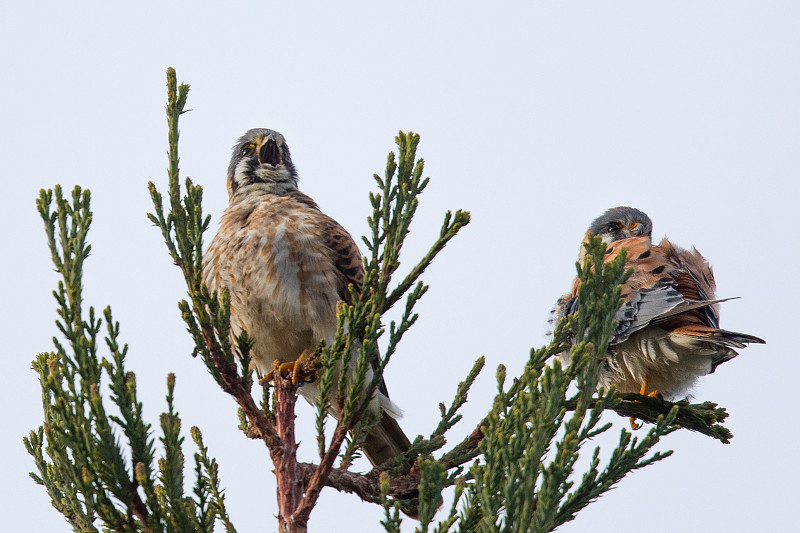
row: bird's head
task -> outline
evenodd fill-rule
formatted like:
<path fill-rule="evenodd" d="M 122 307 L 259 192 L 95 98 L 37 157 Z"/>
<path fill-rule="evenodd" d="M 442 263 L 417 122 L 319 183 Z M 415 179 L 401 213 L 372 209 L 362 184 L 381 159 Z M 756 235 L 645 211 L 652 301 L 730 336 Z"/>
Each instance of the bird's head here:
<path fill-rule="evenodd" d="M 608 244 L 623 239 L 634 237 L 651 237 L 652 231 L 652 222 L 648 216 L 643 212 L 631 207 L 623 206 L 609 209 L 602 215 L 594 220 L 589 227 L 588 232 L 601 237 L 604 242 Z"/>
<path fill-rule="evenodd" d="M 289 149 L 282 134 L 269 129 L 256 128 L 248 131 L 239 139 L 234 147 L 228 171 L 228 179 L 227 183 L 230 199 L 257 191 L 275 194 L 283 194 L 297 189 L 298 178 L 296 170 L 291 160 Z"/>

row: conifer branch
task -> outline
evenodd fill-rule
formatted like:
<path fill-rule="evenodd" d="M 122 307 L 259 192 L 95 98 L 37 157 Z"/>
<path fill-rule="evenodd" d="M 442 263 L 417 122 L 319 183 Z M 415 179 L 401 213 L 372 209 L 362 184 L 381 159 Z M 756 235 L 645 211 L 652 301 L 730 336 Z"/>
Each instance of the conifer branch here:
<path fill-rule="evenodd" d="M 294 422 L 298 386 L 276 371 L 273 390 L 263 387 L 259 403 L 252 395 L 251 339 L 246 333 L 232 337 L 230 296 L 226 290 L 211 293 L 202 283 L 202 244 L 211 219 L 202 212 L 202 189 L 186 177 L 181 187 L 178 151 L 180 115 L 184 113 L 190 87 L 178 83 L 174 70 L 169 68 L 167 113 L 169 129 L 168 205 L 153 183 L 148 184 L 155 210 L 147 216 L 160 230 L 171 258 L 184 274 L 188 296 L 178 306 L 198 355 L 220 387 L 238 403 L 241 428 L 247 437 L 264 441 L 276 471 L 280 532 L 304 531 L 325 485 L 384 507 L 384 530 L 399 532 L 402 510 L 416 509 L 420 531 L 553 531 L 632 472 L 669 456 L 671 452 L 651 452 L 661 438 L 683 427 L 728 443 L 732 435 L 721 423 L 728 413 L 713 403 L 666 402 L 637 394 L 622 394 L 597 388 L 601 368 L 615 324 L 624 272 L 624 254 L 604 264 L 605 245 L 598 239 L 589 239 L 586 260 L 580 267 L 579 311 L 557 324 L 551 345 L 532 351 L 521 375 L 509 380 L 502 364 L 497 370 L 497 393 L 486 417 L 461 442 L 444 449 L 485 360 L 480 357 L 457 388 L 452 402 L 439 404 L 441 419 L 427 438 L 417 437 L 408 451 L 363 474 L 349 470 L 369 431 L 380 420 L 370 406 L 402 338 L 419 319 L 414 307 L 429 288 L 419 279 L 437 255 L 470 219 L 468 212 L 447 213 L 437 239 L 400 282 L 392 281 L 400 265 L 400 254 L 428 179 L 423 177 L 424 162 L 416 157 L 419 135 L 398 133 L 396 154 L 390 152 L 383 177 L 375 176 L 378 191 L 370 194 L 371 211 L 363 288 L 349 287 L 351 304 L 338 304 L 336 337 L 303 361 L 305 374 L 317 373 L 319 394 L 315 419 L 319 464 L 298 462 Z M 42 387 L 44 423 L 23 440 L 38 470 L 30 476 L 47 490 L 54 505 L 78 532 L 103 530 L 160 532 L 189 531 L 213 532 L 218 522 L 230 533 L 236 531 L 227 513 L 216 462 L 208 453 L 199 429 L 193 427 L 195 484 L 192 497 L 184 494 L 185 462 L 181 419 L 174 405 L 174 374 L 167 378 L 167 411 L 160 417 L 162 457 L 157 457 L 151 425 L 144 420 L 135 375 L 124 368 L 128 347 L 120 341 L 120 327 L 107 307 L 99 319 L 91 306 L 83 313 L 82 267 L 91 249 L 86 239 L 91 221 L 89 192 L 76 187 L 69 199 L 57 185 L 54 191 L 42 191 L 37 201 L 53 263 L 61 278 L 54 293 L 58 309 L 56 351 L 39 355 L 33 363 Z M 578 455 L 589 440 L 612 429 L 602 416 L 608 410 L 653 424 L 642 437 L 621 429 L 618 444 L 604 462 L 597 447 L 587 471 L 578 476 L 574 470 Z M 444 489 L 454 486 L 455 498 L 446 516 L 434 525 Z M 406 303 L 399 319 L 385 327 L 384 314 L 402 299 Z M 564 366 L 555 356 L 569 349 L 570 363 Z M 328 415 L 336 422 L 330 437 L 325 436 Z M 98 355 L 104 330 L 108 358 Z"/>
<path fill-rule="evenodd" d="M 101 522 L 104 530 L 157 532 L 196 530 L 195 510 L 205 504 L 184 496 L 182 438 L 180 434 L 180 419 L 172 403 L 174 376 L 168 380 L 168 412 L 162 416 L 164 456 L 157 461 L 160 477 L 156 479 L 154 442 L 151 425 L 144 421 L 142 403 L 138 400 L 136 376 L 124 368 L 128 347 L 120 343 L 120 324 L 114 321 L 109 307 L 104 310 L 108 359 L 99 355 L 99 338 L 103 322 L 89 306 L 87 316 L 83 313 L 82 284 L 83 265 L 91 250 L 87 237 L 92 218 L 89 192 L 76 187 L 67 199 L 58 185 L 53 190 L 42 190 L 36 204 L 43 221 L 52 260 L 61 278 L 53 294 L 58 306 L 57 328 L 63 337 L 52 339 L 57 351 L 39 355 L 33 363 L 41 384 L 44 425 L 24 439 L 26 448 L 33 457 L 38 473 L 31 475 L 36 482 L 45 486 L 56 509 L 61 511 L 76 531 L 98 531 L 96 524 Z M 206 486 L 210 483 L 203 472 L 198 472 L 197 484 Z M 112 412 L 103 392 L 104 379 L 109 387 Z"/>
<path fill-rule="evenodd" d="M 203 532 L 213 533 L 215 520 L 217 519 L 224 525 L 226 533 L 236 533 L 236 529 L 231 522 L 225 504 L 225 497 L 223 489 L 221 489 L 218 474 L 218 466 L 216 460 L 208 455 L 208 449 L 203 443 L 201 431 L 194 425 L 191 429 L 191 436 L 199 451 L 195 454 L 196 472 L 196 479 L 195 492 L 198 504 L 198 525 Z"/>
<path fill-rule="evenodd" d="M 249 436 L 259 436 L 268 447 L 279 476 L 279 495 L 282 529 L 303 528 L 322 488 L 329 483 L 333 465 L 348 434 L 353 434 L 342 458 L 342 472 L 348 468 L 358 446 L 378 418 L 368 412 L 368 406 L 381 383 L 384 370 L 402 337 L 418 318 L 412 309 L 428 288 L 417 280 L 435 256 L 469 219 L 469 214 L 460 211 L 445 217 L 445 223 L 431 250 L 387 296 L 392 276 L 399 265 L 399 254 L 418 204 L 418 197 L 429 181 L 422 178 L 423 163 L 414 159 L 419 136 L 400 133 L 397 138 L 400 165 L 394 165 L 394 154 L 390 154 L 385 181 L 378 179 L 383 191 L 370 197 L 374 208 L 371 224 L 374 239 L 368 245 L 372 253 L 366 262 L 364 287 L 359 296 L 353 293 L 355 305 L 339 304 L 339 334 L 331 346 L 321 347 L 315 365 L 321 366 L 320 381 L 321 393 L 316 422 L 321 463 L 295 483 L 288 482 L 296 468 L 295 445 L 288 421 L 280 418 L 294 410 L 289 398 L 297 389 L 277 378 L 274 393 L 279 408 L 257 407 L 250 393 L 249 351 L 253 344 L 244 334 L 234 344 L 230 340 L 230 301 L 227 292 L 210 293 L 201 282 L 203 233 L 209 224 L 201 209 L 202 189 L 185 179 L 186 194 L 182 196 L 178 165 L 178 120 L 183 111 L 189 86 L 176 84 L 174 70 L 168 72 L 168 99 L 167 112 L 170 126 L 169 211 L 165 212 L 161 195 L 153 184 L 149 185 L 155 208 L 149 219 L 160 228 L 171 257 L 184 273 L 190 298 L 178 306 L 199 354 L 222 389 L 232 395 L 240 406 L 243 426 Z M 380 354 L 377 341 L 385 332 L 381 324 L 382 315 L 406 293 L 406 308 L 399 322 L 390 322 L 388 348 Z M 330 442 L 325 439 L 326 412 L 337 412 L 337 424 Z M 374 478 L 371 500 L 376 502 L 377 482 Z M 405 463 L 410 466 L 416 457 L 409 454 Z M 417 446 L 417 453 L 426 447 Z M 327 405 L 332 397 L 334 406 Z"/>
<path fill-rule="evenodd" d="M 195 342 L 196 349 L 212 375 L 225 392 L 234 397 L 244 414 L 250 432 L 259 436 L 269 447 L 274 459 L 278 460 L 283 451 L 280 439 L 271 420 L 256 404 L 250 392 L 252 384 L 251 370 L 245 364 L 249 364 L 249 353 L 252 343 L 246 335 L 240 336 L 235 347 L 230 341 L 230 299 L 226 292 L 210 294 L 201 282 L 203 233 L 207 230 L 211 218 L 202 214 L 202 187 L 195 185 L 187 178 L 185 182 L 186 194 L 181 197 L 178 145 L 179 134 L 178 121 L 184 110 L 190 86 L 177 83 L 175 70 L 170 68 L 167 72 L 168 97 L 167 112 L 169 131 L 169 212 L 165 215 L 162 196 L 151 181 L 148 185 L 154 205 L 155 214 L 148 214 L 148 218 L 159 227 L 173 261 L 180 267 L 186 280 L 191 304 L 184 300 L 179 305 L 182 316 Z M 237 360 L 241 366 L 241 375 L 237 367 Z"/>

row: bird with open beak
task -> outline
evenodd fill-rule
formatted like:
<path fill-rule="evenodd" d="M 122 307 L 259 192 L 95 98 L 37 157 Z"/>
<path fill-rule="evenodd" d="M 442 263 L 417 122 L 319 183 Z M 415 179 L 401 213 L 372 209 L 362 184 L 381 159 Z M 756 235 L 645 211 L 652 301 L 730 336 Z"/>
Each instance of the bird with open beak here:
<path fill-rule="evenodd" d="M 323 213 L 312 199 L 298 190 L 298 175 L 283 135 L 270 129 L 250 129 L 235 144 L 228 171 L 227 182 L 230 203 L 221 216 L 220 228 L 203 256 L 203 280 L 211 291 L 228 288 L 231 305 L 231 334 L 234 339 L 245 330 L 254 341 L 251 353 L 253 365 L 266 377 L 276 368 L 291 375 L 295 383 L 305 382 L 307 377 L 299 375 L 303 360 L 313 355 L 322 340 L 332 345 L 336 332 L 336 308 L 339 301 L 353 303 L 349 286 L 360 292 L 363 284 L 364 268 L 361 254 L 351 235 L 337 222 Z M 379 423 L 370 430 L 363 447 L 364 454 L 376 466 L 409 449 L 410 443 L 397 421 L 401 411 L 389 399 L 386 385 L 382 382 L 370 404 L 370 409 L 381 416 Z M 299 388 L 299 393 L 314 405 L 319 393 L 317 384 L 312 377 Z M 372 378 L 371 372 L 365 379 L 368 384 Z"/>

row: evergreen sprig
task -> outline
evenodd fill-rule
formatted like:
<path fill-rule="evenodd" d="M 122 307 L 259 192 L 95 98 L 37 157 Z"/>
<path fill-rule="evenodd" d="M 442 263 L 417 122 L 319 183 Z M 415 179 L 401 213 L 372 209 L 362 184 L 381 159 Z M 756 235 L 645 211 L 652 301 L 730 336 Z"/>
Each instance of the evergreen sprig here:
<path fill-rule="evenodd" d="M 370 253 L 365 258 L 365 273 L 362 291 L 358 295 L 351 286 L 354 305 L 340 304 L 336 341 L 323 350 L 319 398 L 317 408 L 317 431 L 321 454 L 325 441 L 326 412 L 331 410 L 330 399 L 334 384 L 333 376 L 338 374 L 334 396 L 334 412 L 338 412 L 343 425 L 353 434 L 342 456 L 341 468 L 348 468 L 357 448 L 378 418 L 364 419 L 370 412 L 368 407 L 383 378 L 384 370 L 405 334 L 419 317 L 413 310 L 416 304 L 428 290 L 428 286 L 418 279 L 443 248 L 470 220 L 470 213 L 459 210 L 454 215 L 447 211 L 438 237 L 427 252 L 401 281 L 392 287 L 392 278 L 400 266 L 400 255 L 422 193 L 429 182 L 428 178 L 423 179 L 424 161 L 415 157 L 420 135 L 400 132 L 395 139 L 398 151 L 389 153 L 384 177 L 373 175 L 379 190 L 369 196 L 373 210 L 368 219 L 370 237 L 361 237 Z M 383 315 L 405 295 L 405 306 L 398 322 L 391 320 L 389 324 L 387 347 L 381 352 L 377 340 L 387 332 L 383 325 Z M 395 467 L 400 464 L 407 470 L 422 450 L 418 445 L 407 452 L 402 459 L 396 458 L 383 468 Z M 353 368 L 350 373 L 338 372 L 339 368 Z M 449 418 L 455 418 L 455 407 Z"/>
<path fill-rule="evenodd" d="M 475 480 L 469 484 L 463 499 L 460 521 L 456 524 L 451 516 L 438 525 L 443 532 L 457 524 L 458 531 L 499 531 L 507 532 L 550 531 L 574 517 L 577 512 L 610 488 L 626 474 L 668 456 L 672 452 L 648 454 L 661 437 L 677 429 L 674 425 L 677 409 L 660 418 L 641 440 L 632 439 L 629 431 L 621 429 L 619 445 L 614 449 L 604 469 L 600 471 L 600 449 L 596 447 L 590 467 L 577 484 L 574 479 L 575 467 L 580 451 L 588 440 L 610 429 L 611 423 L 601 424 L 601 416 L 604 410 L 616 405 L 617 397 L 613 390 L 597 392 L 600 366 L 615 326 L 613 318 L 620 304 L 620 285 L 627 275 L 623 270 L 624 256 L 603 264 L 605 245 L 598 239 L 590 239 L 587 249 L 590 260 L 580 267 L 579 314 L 558 325 L 551 346 L 533 351 L 522 375 L 506 387 L 506 370 L 501 364 L 497 373 L 498 390 L 493 408 L 480 426 L 482 437 L 478 446 L 483 458 L 474 463 L 468 474 Z M 570 364 L 566 367 L 552 357 L 569 345 L 568 338 L 576 339 L 570 348 Z"/>
<path fill-rule="evenodd" d="M 231 341 L 230 308 L 230 297 L 226 290 L 210 293 L 202 282 L 203 236 L 210 223 L 210 216 L 202 214 L 203 189 L 188 178 L 184 179 L 185 195 L 182 191 L 179 164 L 179 117 L 188 111 L 185 107 L 189 91 L 188 84 L 178 84 L 175 70 L 170 67 L 167 71 L 168 100 L 166 108 L 169 129 L 168 210 L 165 210 L 163 197 L 153 182 L 147 183 L 155 213 L 148 213 L 149 220 L 159 228 L 173 262 L 180 268 L 186 281 L 189 299 L 180 301 L 178 307 L 195 344 L 195 353 L 200 355 L 209 372 L 220 386 L 239 401 L 245 423 L 242 427 L 247 434 L 257 436 L 273 444 L 278 443 L 277 435 L 267 422 L 267 414 L 256 405 L 250 394 L 253 381 L 249 354 L 253 340 L 244 332 Z"/>
<path fill-rule="evenodd" d="M 394 153 L 389 154 L 384 177 L 374 176 L 380 192 L 369 194 L 373 210 L 368 220 L 371 238 L 362 237 L 370 253 L 364 259 L 365 273 L 361 293 L 350 287 L 352 304 L 339 303 L 337 333 L 332 345 L 320 348 L 321 367 L 316 422 L 318 450 L 321 459 L 320 471 L 328 475 L 333 464 L 333 457 L 340 455 L 339 471 L 347 471 L 369 431 L 380 419 L 380 413 L 369 407 L 383 380 L 383 373 L 404 335 L 419 318 L 413 309 L 429 287 L 418 279 L 434 258 L 470 219 L 468 212 L 447 213 L 438 237 L 428 252 L 398 284 L 392 286 L 393 277 L 400 266 L 400 254 L 422 194 L 429 180 L 422 178 L 424 162 L 416 157 L 419 135 L 400 132 L 395 140 L 398 148 L 398 164 Z M 392 476 L 407 474 L 418 457 L 426 455 L 444 445 L 444 439 L 439 434 L 435 440 L 418 439 L 407 452 L 379 467 Z M 405 305 L 399 321 L 390 320 L 386 348 L 381 350 L 378 340 L 387 333 L 383 318 L 390 308 L 404 296 Z M 336 416 L 336 427 L 329 443 L 326 439 L 325 428 L 329 411 Z M 396 504 L 414 514 L 417 500 L 409 501 L 407 496 Z M 307 490 L 306 496 L 316 497 L 315 486 Z M 457 416 L 455 407 L 449 415 L 448 422 Z M 446 476 L 442 483 L 452 484 L 452 480 Z M 387 524 L 395 523 L 387 514 Z M 417 479 L 411 483 L 415 487 L 421 480 Z"/>
<path fill-rule="evenodd" d="M 218 472 L 219 468 L 215 458 L 208 456 L 208 449 L 203 442 L 201 430 L 194 425 L 191 429 L 191 436 L 199 451 L 195 455 L 195 463 L 196 479 L 195 492 L 198 504 L 198 516 L 205 532 L 213 533 L 215 519 L 219 519 L 227 533 L 237 533 L 231 521 L 226 508 L 224 491 L 221 487 Z"/>
<path fill-rule="evenodd" d="M 25 447 L 33 457 L 38 473 L 30 474 L 36 483 L 45 486 L 55 508 L 64 515 L 75 531 L 83 531 L 160 532 L 212 531 L 214 522 L 219 520 L 227 527 L 231 523 L 221 503 L 221 491 L 216 473 L 207 468 L 196 472 L 197 486 L 212 487 L 212 505 L 207 505 L 203 495 L 196 500 L 184 494 L 184 467 L 180 419 L 173 405 L 174 375 L 168 378 L 167 411 L 162 416 L 164 454 L 157 462 L 151 424 L 143 420 L 143 404 L 138 400 L 136 376 L 124 368 L 128 347 L 120 343 L 120 328 L 108 306 L 103 313 L 106 326 L 105 343 L 110 356 L 100 357 L 98 341 L 103 323 L 91 306 L 86 317 L 83 313 L 83 265 L 91 250 L 87 237 L 92 218 L 89 192 L 75 186 L 70 199 L 65 197 L 59 185 L 53 190 L 42 190 L 36 205 L 43 220 L 53 263 L 61 278 L 54 293 L 58 308 L 57 328 L 63 338 L 53 338 L 56 351 L 40 354 L 32 363 L 41 383 L 44 424 L 24 438 Z M 202 453 L 208 465 L 215 464 L 203 447 Z"/>

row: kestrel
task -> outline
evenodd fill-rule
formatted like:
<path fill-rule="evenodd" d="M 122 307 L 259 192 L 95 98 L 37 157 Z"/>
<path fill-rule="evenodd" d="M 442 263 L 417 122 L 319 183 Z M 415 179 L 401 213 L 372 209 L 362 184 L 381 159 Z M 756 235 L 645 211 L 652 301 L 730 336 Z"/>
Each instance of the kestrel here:
<path fill-rule="evenodd" d="M 203 279 L 210 290 L 228 289 L 231 301 L 231 335 L 238 336 L 244 329 L 254 341 L 251 355 L 255 367 L 263 376 L 272 371 L 276 363 L 297 363 L 293 366 L 299 369 L 301 359 L 313 354 L 322 339 L 330 346 L 336 334 L 336 307 L 340 299 L 352 304 L 348 286 L 352 284 L 358 292 L 362 288 L 364 269 L 361 255 L 352 237 L 341 225 L 323 213 L 312 199 L 298 190 L 298 176 L 283 135 L 268 129 L 251 129 L 240 138 L 234 148 L 227 175 L 229 205 L 222 214 L 219 229 L 203 257 Z M 363 446 L 364 455 L 376 466 L 409 449 L 410 443 L 395 419 L 400 416 L 399 410 L 389 399 L 386 387 L 383 382 L 369 408 L 381 411 L 380 421 L 370 432 Z M 314 405 L 318 395 L 317 382 L 301 385 L 298 392 Z"/>
<path fill-rule="evenodd" d="M 713 373 L 719 365 L 735 357 L 739 349 L 750 343 L 765 343 L 762 339 L 751 335 L 720 329 L 714 277 L 710 265 L 696 249 L 689 251 L 673 245 L 665 238 L 657 245 L 651 243 L 652 222 L 645 213 L 630 207 L 616 207 L 609 210 L 592 222 L 586 234 L 598 235 L 608 245 L 605 261 L 613 260 L 623 248 L 627 250 L 625 269 L 633 268 L 633 273 L 621 288 L 623 303 L 615 318 L 618 322 L 601 371 L 599 386 L 606 389 L 613 384 L 618 392 L 634 392 L 673 399 L 685 399 L 698 377 Z M 559 299 L 553 312 L 555 321 L 576 311 L 579 281 L 576 277 L 569 293 Z M 579 260 L 583 263 L 585 251 L 582 245 Z M 569 361 L 569 353 L 561 356 L 566 365 Z"/>

